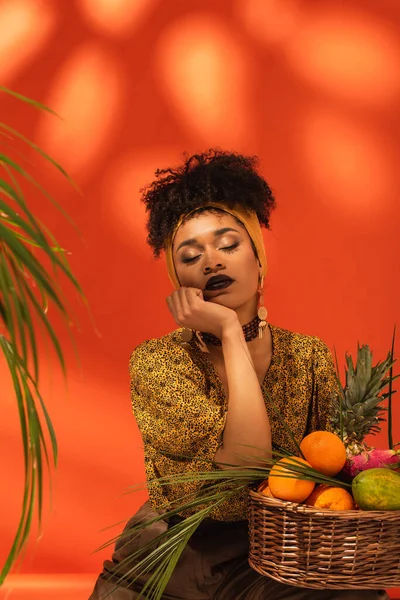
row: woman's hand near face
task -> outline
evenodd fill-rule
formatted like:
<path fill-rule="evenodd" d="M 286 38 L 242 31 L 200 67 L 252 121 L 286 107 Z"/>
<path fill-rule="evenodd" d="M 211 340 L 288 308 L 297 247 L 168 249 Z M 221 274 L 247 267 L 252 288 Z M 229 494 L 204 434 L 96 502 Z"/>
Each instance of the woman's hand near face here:
<path fill-rule="evenodd" d="M 174 291 L 171 295 L 167 297 L 167 305 L 174 319 L 179 326 L 214 334 L 221 339 L 225 331 L 239 323 L 236 312 L 229 308 L 210 302 L 206 302 L 200 289 L 186 287 L 182 287 L 178 290 Z"/>
<path fill-rule="evenodd" d="M 222 341 L 222 349 L 228 388 L 228 412 L 221 446 L 214 455 L 214 460 L 223 470 L 228 465 L 255 466 L 263 466 L 262 459 L 271 455 L 271 434 L 270 425 L 261 389 L 251 356 L 244 339 L 242 329 L 236 312 L 222 305 L 204 301 L 202 290 L 182 287 L 167 298 L 167 304 L 177 324 L 184 327 L 214 334 Z M 259 448 L 259 457 L 242 458 L 249 446 Z"/>

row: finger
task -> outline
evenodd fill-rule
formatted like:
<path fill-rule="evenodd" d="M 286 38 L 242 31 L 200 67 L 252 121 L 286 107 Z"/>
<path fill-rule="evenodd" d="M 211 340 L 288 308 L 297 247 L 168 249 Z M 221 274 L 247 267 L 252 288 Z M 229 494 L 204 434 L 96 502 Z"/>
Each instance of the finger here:
<path fill-rule="evenodd" d="M 182 288 L 178 289 L 180 290 L 175 290 L 170 296 L 175 316 L 174 318 L 179 325 L 183 325 L 184 316 L 182 307 L 181 294 L 182 294 L 181 290 Z"/>
<path fill-rule="evenodd" d="M 166 299 L 167 304 L 168 308 L 174 319 L 177 324 L 179 324 L 177 318 L 177 316 L 174 304 L 171 296 L 168 296 Z"/>
<path fill-rule="evenodd" d="M 186 298 L 189 305 L 190 306 L 191 306 L 199 300 L 204 300 L 203 293 L 201 289 L 195 288 L 187 288 L 186 291 Z"/>
<path fill-rule="evenodd" d="M 181 320 L 189 317 L 191 313 L 191 311 L 188 299 L 189 291 L 190 288 L 181 287 L 178 292 L 179 296 L 180 308 L 181 313 L 180 316 Z"/>

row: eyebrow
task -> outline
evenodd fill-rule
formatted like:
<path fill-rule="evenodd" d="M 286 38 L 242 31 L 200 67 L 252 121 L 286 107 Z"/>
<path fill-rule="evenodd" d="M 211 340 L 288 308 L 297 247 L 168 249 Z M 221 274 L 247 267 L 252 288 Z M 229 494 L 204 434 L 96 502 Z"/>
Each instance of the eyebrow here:
<path fill-rule="evenodd" d="M 240 233 L 239 231 L 230 227 L 225 227 L 214 231 L 214 237 L 216 238 L 221 236 L 225 234 L 225 233 L 232 232 Z M 198 242 L 196 238 L 192 238 L 184 241 L 178 246 L 177 251 L 178 251 L 183 247 L 198 244 Z"/>

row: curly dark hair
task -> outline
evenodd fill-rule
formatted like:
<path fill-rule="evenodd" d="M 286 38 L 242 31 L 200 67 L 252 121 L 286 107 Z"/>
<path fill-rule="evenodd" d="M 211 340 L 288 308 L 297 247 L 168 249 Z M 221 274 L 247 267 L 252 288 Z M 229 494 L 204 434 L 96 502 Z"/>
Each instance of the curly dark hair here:
<path fill-rule="evenodd" d="M 211 149 L 203 153 L 190 156 L 180 167 L 157 170 L 155 181 L 142 190 L 143 195 L 142 199 L 149 214 L 147 226 L 148 232 L 147 240 L 157 258 L 165 247 L 168 239 L 182 215 L 204 205 L 207 201 L 220 202 L 231 208 L 239 205 L 246 210 L 256 212 L 259 220 L 262 225 L 269 229 L 270 213 L 275 207 L 275 201 L 270 187 L 257 171 L 258 161 L 257 157 L 250 157 L 231 152 Z"/>

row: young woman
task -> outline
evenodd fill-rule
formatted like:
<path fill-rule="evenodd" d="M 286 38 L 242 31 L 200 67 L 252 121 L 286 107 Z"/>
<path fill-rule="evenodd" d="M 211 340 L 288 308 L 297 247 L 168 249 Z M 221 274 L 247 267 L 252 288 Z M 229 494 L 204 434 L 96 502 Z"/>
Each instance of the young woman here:
<path fill-rule="evenodd" d="M 270 188 L 257 171 L 255 159 L 213 150 L 188 159 L 180 168 L 157 171 L 157 180 L 144 192 L 144 201 L 149 212 L 148 239 L 156 257 L 165 252 L 168 272 L 175 289 L 166 301 L 179 329 L 161 338 L 144 342 L 133 352 L 130 363 L 132 407 L 144 442 L 147 479 L 153 480 L 172 473 L 210 470 L 214 466 L 257 464 L 257 458 L 246 459 L 246 446 L 258 447 L 260 456 L 268 456 L 274 444 L 295 452 L 294 445 L 268 401 L 271 397 L 299 443 L 308 432 L 328 427 L 331 400 L 336 390 L 334 365 L 327 346 L 317 338 L 293 333 L 267 323 L 263 288 L 267 266 L 261 226 L 269 227 L 270 214 L 275 204 Z M 388 598 L 385 592 L 369 590 L 317 591 L 288 586 L 258 574 L 247 565 L 248 537 L 246 515 L 246 494 L 219 506 L 201 525 L 187 544 L 163 595 L 164 600 L 335 600 L 371 600 Z M 140 537 L 118 543 L 111 561 L 106 562 L 90 599 L 131 600 L 138 598 L 146 580 L 143 576 L 132 582 L 127 578 L 115 589 L 116 582 L 132 567 L 125 559 L 139 547 L 143 547 L 171 526 L 171 521 L 163 520 L 144 530 Z M 150 485 L 149 500 L 128 523 L 126 531 L 136 524 L 150 519 L 162 505 L 200 489 L 200 481 L 171 486 Z"/>

